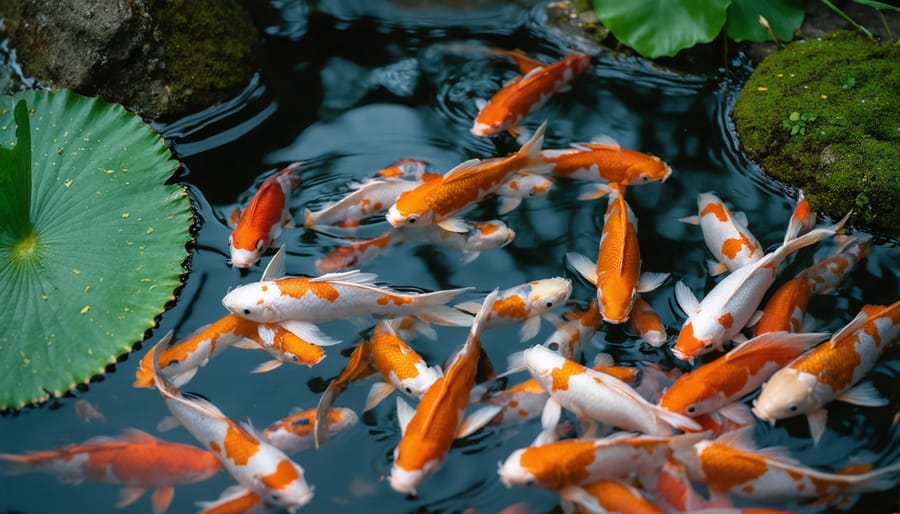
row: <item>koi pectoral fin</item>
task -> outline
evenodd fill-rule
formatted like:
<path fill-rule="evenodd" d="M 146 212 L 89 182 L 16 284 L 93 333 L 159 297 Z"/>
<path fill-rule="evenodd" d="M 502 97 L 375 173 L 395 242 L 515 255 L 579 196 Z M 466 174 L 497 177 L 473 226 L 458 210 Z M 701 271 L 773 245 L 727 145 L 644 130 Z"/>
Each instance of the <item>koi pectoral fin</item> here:
<path fill-rule="evenodd" d="M 824 407 L 807 413 L 806 415 L 810 433 L 814 443 L 814 445 L 817 445 L 825 431 L 827 418 L 827 411 Z"/>
<path fill-rule="evenodd" d="M 363 412 L 366 412 L 374 408 L 384 400 L 395 388 L 390 383 L 379 381 L 372 385 L 367 396 Z"/>
<path fill-rule="evenodd" d="M 151 501 L 154 514 L 162 514 L 168 509 L 171 504 L 174 497 L 174 487 L 163 487 L 155 490 L 151 497 Z"/>
<path fill-rule="evenodd" d="M 472 434 L 491 423 L 502 410 L 502 407 L 497 405 L 488 405 L 473 412 L 464 419 L 456 433 L 455 438 L 463 438 Z"/>
<path fill-rule="evenodd" d="M 115 505 L 118 508 L 122 508 L 132 504 L 140 498 L 147 490 L 146 488 L 134 486 L 121 488 L 120 490 L 118 499 Z"/>

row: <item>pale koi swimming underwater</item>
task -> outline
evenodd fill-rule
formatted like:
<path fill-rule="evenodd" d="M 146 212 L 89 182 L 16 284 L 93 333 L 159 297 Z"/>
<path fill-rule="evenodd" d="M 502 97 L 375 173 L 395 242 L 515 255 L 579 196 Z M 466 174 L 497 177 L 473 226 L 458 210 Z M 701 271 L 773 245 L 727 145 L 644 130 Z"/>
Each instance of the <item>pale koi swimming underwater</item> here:
<path fill-rule="evenodd" d="M 574 512 L 892 514 L 900 503 L 900 410 L 898 353 L 900 261 L 896 239 L 822 210 L 821 191 L 805 185 L 806 193 L 769 179 L 726 138 L 734 83 L 683 73 L 662 76 L 642 59 L 603 51 L 544 26 L 544 11 L 563 9 L 568 2 L 537 2 L 524 13 L 516 2 L 475 2 L 462 24 L 434 27 L 431 20 L 456 4 L 430 8 L 400 2 L 272 2 L 273 15 L 263 12 L 265 49 L 305 56 L 286 67 L 262 67 L 258 84 L 210 112 L 162 127 L 166 143 L 182 157 L 199 227 L 179 284 L 164 313 L 110 310 L 120 324 L 104 326 L 98 297 L 161 290 L 164 276 L 131 275 L 98 281 L 84 268 L 64 274 L 79 285 L 74 317 L 98 330 L 89 338 L 47 332 L 40 350 L 76 362 L 138 318 L 159 324 L 120 346 L 129 358 L 108 356 L 90 373 L 109 373 L 103 381 L 84 374 L 66 377 L 77 389 L 38 408 L 0 418 L 0 513 L 85 512 L 233 514 L 303 512 L 375 513 L 552 514 Z M 565 71 L 539 95 L 512 105 L 502 124 L 476 119 L 475 98 L 488 98 L 518 71 L 510 86 L 532 80 L 560 63 L 587 69 Z M 255 194 L 285 197 L 256 234 L 257 256 L 233 257 L 223 214 L 238 204 L 249 217 Z M 83 248 L 87 255 L 158 254 L 137 237 L 127 248 Z M 21 363 L 14 331 L 0 333 L 0 355 Z M 6 295 L 12 313 L 55 299 L 50 287 L 47 300 Z M 49 156 L 63 163 L 76 148 L 60 139 Z M 858 92 L 822 83 L 829 97 L 818 106 Z M 15 380 L 51 373 L 31 363 Z M 368 85 L 345 73 L 349 66 L 366 70 Z M 354 89 L 357 105 L 330 102 Z M 524 26 L 507 18 L 512 9 L 528 16 Z M 824 115 L 807 132 L 823 128 Z M 279 173 L 291 161 L 303 166 Z"/>

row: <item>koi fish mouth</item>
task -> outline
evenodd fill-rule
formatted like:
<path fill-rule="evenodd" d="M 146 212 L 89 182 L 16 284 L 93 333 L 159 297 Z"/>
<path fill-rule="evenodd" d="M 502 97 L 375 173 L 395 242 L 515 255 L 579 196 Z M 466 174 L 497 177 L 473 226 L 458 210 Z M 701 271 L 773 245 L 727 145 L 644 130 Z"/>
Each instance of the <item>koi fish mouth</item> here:
<path fill-rule="evenodd" d="M 770 426 L 774 426 L 777 420 L 772 416 L 764 409 L 754 400 L 753 402 L 752 413 L 759 419 L 763 421 L 767 421 L 770 425 Z"/>
<path fill-rule="evenodd" d="M 481 137 L 486 137 L 492 135 L 494 131 L 493 127 L 487 124 L 483 123 L 475 123 L 470 131 L 473 135 Z"/>
<path fill-rule="evenodd" d="M 680 360 L 686 361 L 691 364 L 693 364 L 694 356 L 688 354 L 674 347 L 671 350 L 674 356 Z"/>

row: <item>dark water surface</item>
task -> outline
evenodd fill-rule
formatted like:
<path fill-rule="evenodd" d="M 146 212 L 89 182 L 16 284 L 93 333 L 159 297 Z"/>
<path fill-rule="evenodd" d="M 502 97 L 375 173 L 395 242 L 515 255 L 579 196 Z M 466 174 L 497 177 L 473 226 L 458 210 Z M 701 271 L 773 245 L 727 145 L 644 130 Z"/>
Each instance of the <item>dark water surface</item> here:
<path fill-rule="evenodd" d="M 510 62 L 484 54 L 484 47 L 518 48 L 548 63 L 575 49 L 594 54 L 593 67 L 526 121 L 529 130 L 549 119 L 545 148 L 560 148 L 606 133 L 624 146 L 660 156 L 675 170 L 668 182 L 630 188 L 627 198 L 638 219 L 643 271 L 671 272 L 674 276 L 647 297 L 675 335 L 685 317 L 674 303 L 674 282 L 680 278 L 698 293 L 716 282 L 707 276 L 705 262 L 709 256 L 698 228 L 678 222 L 678 218 L 696 213 L 696 194 L 714 190 L 733 210 L 746 212 L 752 231 L 769 251 L 780 243 L 796 194 L 766 177 L 740 153 L 730 133 L 729 109 L 746 69 L 742 57 L 731 59 L 716 76 L 677 75 L 637 59 L 616 56 L 549 26 L 543 5 L 526 9 L 508 2 L 478 2 L 464 11 L 454 7 L 416 8 L 417 2 L 320 2 L 316 11 L 303 2 L 272 1 L 276 9 L 265 30 L 268 64 L 258 78 L 234 101 L 159 128 L 187 168 L 185 176 L 202 219 L 192 270 L 178 304 L 164 315 L 154 338 L 103 380 L 76 394 L 96 405 L 109 420 L 88 425 L 76 416 L 73 397 L 0 420 L 0 453 L 48 449 L 136 427 L 173 441 L 196 443 L 183 429 L 157 434 L 155 426 L 168 412 L 156 391 L 131 388 L 137 362 L 151 342 L 172 328 L 180 338 L 226 314 L 220 298 L 232 287 L 260 279 L 260 264 L 244 276 L 228 265 L 228 214 L 236 204 L 244 205 L 265 175 L 298 159 L 304 184 L 290 202 L 299 225 L 304 208 L 315 209 L 346 194 L 347 185 L 400 158 L 424 158 L 440 174 L 466 159 L 503 155 L 519 148 L 511 137 L 477 138 L 469 134 L 478 98 L 488 98 L 517 72 Z M 393 492 L 385 480 L 400 433 L 391 397 L 350 430 L 319 449 L 296 455 L 316 496 L 302 512 L 368 513 L 498 511 L 516 502 L 528 502 L 535 512 L 550 512 L 557 503 L 555 493 L 503 487 L 495 469 L 513 450 L 528 445 L 540 429 L 538 420 L 504 430 L 489 428 L 455 444 L 440 470 L 420 487 L 415 499 Z M 463 300 L 535 279 L 564 275 L 574 280 L 572 304 L 585 305 L 595 291 L 564 265 L 564 254 L 573 250 L 595 257 L 606 201 L 582 202 L 575 198 L 584 185 L 559 180 L 547 198 L 525 202 L 502 219 L 518 233 L 513 243 L 462 266 L 459 253 L 418 242 L 395 246 L 361 267 L 388 284 L 428 289 L 475 286 Z M 209 362 L 184 389 L 205 395 L 235 420 L 249 419 L 260 429 L 294 409 L 315 407 L 324 380 L 334 377 L 347 361 L 342 353 L 371 323 L 370 319 L 326 323 L 322 329 L 345 344 L 327 349 L 328 357 L 313 369 L 287 364 L 265 375 L 249 372 L 267 358 L 262 352 L 231 350 Z M 886 408 L 862 408 L 833 403 L 827 431 L 818 448 L 811 447 L 803 419 L 756 427 L 759 445 L 785 445 L 805 464 L 827 471 L 858 461 L 885 465 L 896 461 L 900 444 L 890 426 L 898 407 L 896 371 L 882 364 L 873 374 L 879 389 L 893 400 Z M 900 296 L 900 251 L 896 240 L 875 239 L 868 257 L 835 294 L 814 298 L 809 307 L 821 330 L 836 330 L 848 322 L 865 303 L 889 304 Z M 69 487 L 44 474 L 0 477 L 0 512 L 114 512 L 116 486 L 88 483 Z M 327 232 L 287 227 L 279 240 L 287 245 L 289 274 L 315 275 L 314 261 L 342 242 Z M 606 326 L 595 336 L 587 353 L 610 352 L 621 364 L 676 363 L 668 349 L 654 349 Z M 196 512 L 195 502 L 213 500 L 234 481 L 224 470 L 206 482 L 177 487 L 171 513 Z M 465 339 L 467 329 L 437 327 L 438 341 L 411 341 L 431 364 L 442 364 Z M 497 368 L 503 369 L 508 354 L 528 347 L 518 342 L 516 327 L 485 332 L 483 345 Z M 855 512 L 893 512 L 899 503 L 897 489 L 866 496 Z M 829 242 L 801 252 L 780 275 L 779 283 L 829 251 Z M 360 411 L 371 382 L 352 383 L 336 403 Z M 490 199 L 465 213 L 472 220 L 496 219 L 496 201 Z M 361 228 L 360 235 L 375 235 L 388 228 L 385 221 L 375 220 Z M 144 498 L 120 512 L 150 512 L 149 500 Z M 547 322 L 530 345 L 542 341 L 553 331 Z"/>

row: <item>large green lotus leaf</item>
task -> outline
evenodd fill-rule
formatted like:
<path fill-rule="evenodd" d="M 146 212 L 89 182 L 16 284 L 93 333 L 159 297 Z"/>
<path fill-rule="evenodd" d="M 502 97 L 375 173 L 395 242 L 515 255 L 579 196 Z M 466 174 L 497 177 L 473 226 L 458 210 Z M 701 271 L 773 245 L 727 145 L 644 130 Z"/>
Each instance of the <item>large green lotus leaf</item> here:
<path fill-rule="evenodd" d="M 647 57 L 673 56 L 679 51 L 699 43 L 712 41 L 719 33 L 725 24 L 726 11 L 732 0 L 594 0 L 594 6 L 597 17 L 613 34 L 617 39 Z"/>
<path fill-rule="evenodd" d="M 734 0 L 727 12 L 727 35 L 736 41 L 769 41 L 771 37 L 759 22 L 759 17 L 763 16 L 769 24 L 776 37 L 781 41 L 791 41 L 794 31 L 798 29 L 804 20 L 804 12 L 802 2 L 798 0 Z"/>
<path fill-rule="evenodd" d="M 0 302 L 3 306 L 0 328 L 0 410 L 14 409 L 61 394 L 99 374 L 142 339 L 174 298 L 184 276 L 194 214 L 185 188 L 167 183 L 178 166 L 159 135 L 138 117 L 117 105 L 71 93 L 30 91 L 0 98 L 0 184 L 6 191 L 22 189 L 30 178 L 30 195 L 0 194 Z"/>

